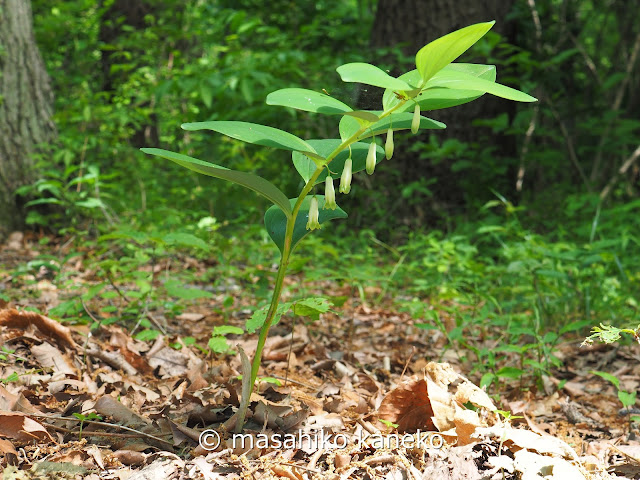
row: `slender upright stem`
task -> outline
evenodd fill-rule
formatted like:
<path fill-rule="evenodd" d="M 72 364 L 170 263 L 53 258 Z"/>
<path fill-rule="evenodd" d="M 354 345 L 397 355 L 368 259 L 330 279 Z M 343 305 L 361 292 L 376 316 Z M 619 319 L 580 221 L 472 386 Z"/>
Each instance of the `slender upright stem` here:
<path fill-rule="evenodd" d="M 276 316 L 288 264 L 292 248 L 292 240 L 295 223 L 303 201 L 313 188 L 316 181 L 327 165 L 342 151 L 358 140 L 358 138 L 370 127 L 366 126 L 360 129 L 350 137 L 342 142 L 327 158 L 324 165 L 317 168 L 299 195 L 293 208 L 291 217 L 287 221 L 283 248 L 270 305 L 263 325 L 260 331 L 255 353 L 251 366 L 250 386 L 249 395 L 253 392 L 261 363 L 262 354 L 270 328 Z M 249 403 L 248 399 L 243 401 L 237 417 L 236 425 L 238 429 L 242 428 Z M 405 100 L 382 114 L 379 118 L 386 117 L 406 102 Z"/>

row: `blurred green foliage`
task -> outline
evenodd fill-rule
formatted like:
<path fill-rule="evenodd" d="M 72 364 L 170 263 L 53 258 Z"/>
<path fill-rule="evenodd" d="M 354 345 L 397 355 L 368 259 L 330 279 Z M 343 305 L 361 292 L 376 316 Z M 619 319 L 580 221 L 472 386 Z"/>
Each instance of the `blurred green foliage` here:
<path fill-rule="evenodd" d="M 213 140 L 204 135 L 183 133 L 178 127 L 181 122 L 231 118 L 272 124 L 307 138 L 330 126 L 305 114 L 268 107 L 263 103 L 267 93 L 279 87 L 296 86 L 330 90 L 339 83 L 337 75 L 327 76 L 338 65 L 358 58 L 367 43 L 366 35 L 352 35 L 352 29 L 366 29 L 372 20 L 371 9 L 362 9 L 356 1 L 326 1 L 303 5 L 281 1 L 267 6 L 253 2 L 214 2 L 163 0 L 155 2 L 132 1 L 134 12 L 126 11 L 127 2 L 108 0 L 99 5 L 92 1 L 52 2 L 34 0 L 35 33 L 56 90 L 55 120 L 61 133 L 54 157 L 47 160 L 49 168 L 109 173 L 109 206 L 122 216 L 144 224 L 175 226 L 185 218 L 197 218 L 205 215 L 235 221 L 248 210 L 252 221 L 262 216 L 242 191 L 202 178 L 161 161 L 149 161 L 136 148 L 144 146 L 171 146 L 183 152 L 237 169 L 256 170 L 285 184 L 294 180 L 279 174 L 277 163 L 291 161 L 283 152 L 266 152 L 223 139 Z M 63 221 L 33 213 L 29 222 L 58 228 L 69 226 Z M 65 176 L 66 181 L 91 189 L 76 177 Z M 84 218 L 88 212 L 79 204 L 77 214 Z M 93 220 L 104 221 L 100 211 L 94 211 Z M 51 181 L 49 169 L 43 169 L 44 180 Z M 36 193 L 46 191 L 42 185 L 33 185 Z M 47 189 L 56 199 L 57 193 Z"/>

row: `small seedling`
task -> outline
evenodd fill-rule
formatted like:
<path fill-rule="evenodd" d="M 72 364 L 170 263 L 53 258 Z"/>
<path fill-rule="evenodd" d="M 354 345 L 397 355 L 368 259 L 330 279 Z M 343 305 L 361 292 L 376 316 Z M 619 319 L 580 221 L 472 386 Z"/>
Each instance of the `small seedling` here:
<path fill-rule="evenodd" d="M 292 253 L 303 238 L 332 220 L 347 217 L 347 213 L 337 205 L 334 181 L 339 180 L 338 193 L 349 194 L 353 175 L 364 170 L 371 176 L 383 158 L 390 160 L 394 152 L 394 132 L 408 130 L 415 134 L 421 130 L 446 128 L 443 123 L 422 116 L 422 112 L 456 106 L 472 101 L 487 93 L 515 101 L 532 102 L 537 100 L 521 91 L 496 83 L 496 66 L 453 62 L 488 32 L 495 22 L 487 22 L 468 26 L 437 39 L 420 49 L 416 56 L 416 68 L 395 78 L 376 66 L 365 63 L 349 63 L 336 68 L 343 82 L 354 82 L 384 88 L 381 110 L 357 110 L 319 89 L 286 88 L 272 92 L 267 96 L 266 103 L 318 114 L 332 115 L 339 118 L 339 138 L 304 140 L 288 132 L 264 125 L 238 121 L 209 121 L 183 124 L 182 129 L 189 131 L 211 130 L 247 143 L 291 151 L 293 165 L 305 183 L 297 197 L 290 198 L 269 180 L 249 172 L 237 171 L 175 152 L 156 148 L 142 148 L 143 152 L 164 158 L 197 172 L 229 181 L 253 190 L 274 203 L 264 214 L 265 228 L 280 252 L 280 261 L 269 306 L 250 319 L 246 329 L 250 332 L 259 328 L 260 333 L 250 372 L 243 380 L 243 396 L 251 394 L 260 368 L 262 353 L 270 327 L 293 305 L 279 305 L 283 284 Z M 249 402 L 243 401 L 237 415 L 236 430 L 242 429 Z M 316 314 L 323 313 L 324 306 L 306 305 L 307 311 L 315 308 Z M 384 137 L 384 147 L 376 142 Z"/>
<path fill-rule="evenodd" d="M 389 431 L 391 431 L 397 428 L 398 428 L 399 424 L 394 423 L 388 420 L 383 419 L 379 419 L 378 421 L 383 424 L 387 427 Z"/>
<path fill-rule="evenodd" d="M 637 393 L 635 391 L 631 392 L 628 392 L 620 388 L 620 380 L 612 374 L 606 372 L 594 371 L 590 371 L 591 374 L 594 374 L 610 382 L 616 387 L 618 399 L 619 399 L 623 406 L 624 410 L 628 410 L 635 405 Z"/>
<path fill-rule="evenodd" d="M 88 413 L 90 414 L 73 413 L 73 416 L 80 420 L 79 435 L 78 439 L 81 440 L 82 436 L 82 433 L 84 422 L 88 420 L 92 420 L 101 421 L 102 417 L 94 412 Z"/>
<path fill-rule="evenodd" d="M 608 344 L 616 342 L 620 340 L 622 334 L 630 335 L 634 338 L 636 342 L 640 343 L 640 325 L 634 329 L 626 328 L 619 328 L 608 325 L 600 324 L 600 326 L 593 327 L 591 332 L 592 334 L 583 341 L 582 346 L 591 344 L 596 340 Z"/>

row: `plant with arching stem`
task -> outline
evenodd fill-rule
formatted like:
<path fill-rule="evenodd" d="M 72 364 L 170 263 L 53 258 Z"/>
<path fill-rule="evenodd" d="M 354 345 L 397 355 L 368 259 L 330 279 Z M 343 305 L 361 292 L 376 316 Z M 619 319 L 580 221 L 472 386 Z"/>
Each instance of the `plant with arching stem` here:
<path fill-rule="evenodd" d="M 281 255 L 269 309 L 250 319 L 254 328 L 258 324 L 261 329 L 249 376 L 243 375 L 242 401 L 236 419 L 236 431 L 242 428 L 248 406 L 248 401 L 258 374 L 263 350 L 269 329 L 290 306 L 280 305 L 280 298 L 288 263 L 295 247 L 310 232 L 317 229 L 330 220 L 347 217 L 346 212 L 337 206 L 333 176 L 340 176 L 339 192 L 348 195 L 353 174 L 363 170 L 371 175 L 383 157 L 390 159 L 394 151 L 393 131 L 410 129 L 415 135 L 420 129 L 444 129 L 445 124 L 422 116 L 421 112 L 455 106 L 472 101 L 487 93 L 515 101 L 530 102 L 537 100 L 521 91 L 496 83 L 496 66 L 452 62 L 481 38 L 496 22 L 487 22 L 468 26 L 437 39 L 420 49 L 416 56 L 416 68 L 396 78 L 373 65 L 365 63 L 350 63 L 338 67 L 337 71 L 343 81 L 360 83 L 385 88 L 382 100 L 382 111 L 355 110 L 332 96 L 316 91 L 298 88 L 288 88 L 275 91 L 267 96 L 267 104 L 288 107 L 309 112 L 339 116 L 339 138 L 304 140 L 288 132 L 264 125 L 235 121 L 211 121 L 182 124 L 186 131 L 211 130 L 244 142 L 292 151 L 293 164 L 305 183 L 298 196 L 290 199 L 271 182 L 252 173 L 233 170 L 181 154 L 156 148 L 142 148 L 143 152 L 162 157 L 197 172 L 241 185 L 261 194 L 273 203 L 263 216 L 266 229 Z M 313 193 L 315 186 L 324 183 L 324 196 Z M 376 137 L 386 135 L 384 149 L 376 143 Z M 243 356 L 243 370 L 248 371 L 248 359 Z M 307 302 L 306 311 L 313 310 L 313 302 Z M 315 311 L 323 311 L 321 306 Z"/>

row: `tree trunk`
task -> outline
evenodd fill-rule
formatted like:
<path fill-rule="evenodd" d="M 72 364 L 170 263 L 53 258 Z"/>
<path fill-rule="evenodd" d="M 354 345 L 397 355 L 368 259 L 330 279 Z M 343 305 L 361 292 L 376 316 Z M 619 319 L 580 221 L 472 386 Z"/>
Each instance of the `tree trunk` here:
<path fill-rule="evenodd" d="M 53 94 L 45 67 L 34 38 L 30 0 L 0 0 L 0 230 L 10 231 L 24 226 L 24 212 L 15 194 L 17 188 L 35 180 L 34 155 L 48 145 L 56 136 L 56 129 L 52 120 Z"/>
<path fill-rule="evenodd" d="M 379 0 L 370 43 L 375 48 L 402 45 L 402 52 L 412 60 L 419 49 L 433 40 L 453 31 L 475 23 L 496 20 L 496 24 L 491 30 L 511 39 L 513 26 L 505 20 L 515 0 L 460 0 L 453 2 L 446 0 Z M 467 202 L 466 193 L 456 184 L 460 173 L 451 172 L 451 162 L 441 158 L 437 161 L 415 158 L 419 155 L 408 151 L 408 147 L 414 142 L 410 139 L 404 142 L 396 141 L 397 149 L 394 158 L 398 174 L 382 181 L 387 183 L 387 193 L 391 207 L 397 209 L 391 217 L 413 226 L 445 217 L 452 211 L 459 211 Z M 438 140 L 455 139 L 462 142 L 474 143 L 483 135 L 491 134 L 491 129 L 471 125 L 472 120 L 493 118 L 502 113 L 512 113 L 515 107 L 512 102 L 487 95 L 473 102 L 453 108 L 423 113 L 447 124 L 447 130 L 435 132 Z M 431 192 L 431 197 L 419 198 L 426 189 L 414 188 L 410 204 L 396 193 L 418 178 L 437 179 L 436 183 L 424 186 Z M 500 152 L 516 157 L 515 146 L 510 139 L 494 135 L 490 141 Z M 485 58 L 471 58 L 467 52 L 460 61 L 486 63 Z M 378 59 L 378 64 L 383 63 L 397 64 L 397 60 L 387 59 Z M 403 72 L 416 68 L 413 63 L 404 66 Z M 421 136 L 422 141 L 428 142 L 429 131 Z M 391 72 L 399 75 L 402 71 Z"/>

